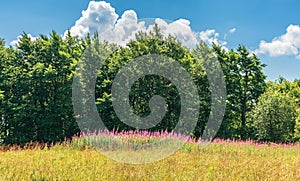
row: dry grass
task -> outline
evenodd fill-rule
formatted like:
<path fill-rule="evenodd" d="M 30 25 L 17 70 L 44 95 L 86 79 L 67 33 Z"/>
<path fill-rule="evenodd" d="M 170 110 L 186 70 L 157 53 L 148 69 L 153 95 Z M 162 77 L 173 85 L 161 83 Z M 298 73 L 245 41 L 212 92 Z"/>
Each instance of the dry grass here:
<path fill-rule="evenodd" d="M 56 146 L 50 149 L 16 150 L 0 152 L 0 180 L 181 180 L 279 180 L 300 180 L 300 148 L 291 146 L 277 146 L 231 143 L 213 143 L 203 149 L 197 149 L 195 145 L 187 145 L 182 149 L 166 159 L 149 164 L 139 165 L 135 165 L 120 163 L 107 158 L 97 151 L 93 149 L 86 149 L 82 150 L 73 148 L 68 146 Z"/>

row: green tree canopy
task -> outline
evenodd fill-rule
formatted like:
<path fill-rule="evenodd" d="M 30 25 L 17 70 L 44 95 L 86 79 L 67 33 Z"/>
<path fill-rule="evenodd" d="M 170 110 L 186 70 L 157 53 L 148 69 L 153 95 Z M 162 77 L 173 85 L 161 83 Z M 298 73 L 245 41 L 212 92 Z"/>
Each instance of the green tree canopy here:
<path fill-rule="evenodd" d="M 266 65 L 260 62 L 260 60 L 253 54 L 251 55 L 245 46 L 240 46 L 235 50 L 231 50 L 227 52 L 219 46 L 213 44 L 213 48 L 218 57 L 218 59 L 222 67 L 224 74 L 226 82 L 227 94 L 227 100 L 225 116 L 220 130 L 218 136 L 226 138 L 249 138 L 248 122 L 246 119 L 246 115 L 256 104 L 259 96 L 264 92 L 267 87 L 265 81 L 266 77 L 264 73 L 263 74 L 263 69 Z"/>
<path fill-rule="evenodd" d="M 287 93 L 283 93 L 273 89 L 270 89 L 260 96 L 258 103 L 254 109 L 250 112 L 249 116 L 253 125 L 256 135 L 255 135 L 257 139 L 262 141 L 283 142 L 288 142 L 293 141 L 295 127 L 297 115 L 297 108 L 294 99 Z"/>

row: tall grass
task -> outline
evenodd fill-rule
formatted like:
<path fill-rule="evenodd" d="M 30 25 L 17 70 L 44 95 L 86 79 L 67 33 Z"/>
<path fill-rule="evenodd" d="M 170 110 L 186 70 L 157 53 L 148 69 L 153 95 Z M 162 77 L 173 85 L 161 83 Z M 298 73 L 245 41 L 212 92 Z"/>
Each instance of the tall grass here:
<path fill-rule="evenodd" d="M 120 163 L 106 157 L 89 144 L 90 144 L 85 135 L 74 139 L 75 141 L 58 145 L 53 145 L 50 148 L 46 147 L 33 146 L 28 149 L 19 149 L 11 147 L 10 150 L 0 152 L 0 180 L 300 180 L 300 149 L 298 144 L 278 144 L 258 143 L 251 141 L 240 141 L 215 139 L 213 143 L 202 149 L 199 149 L 199 143 L 191 139 L 183 145 L 183 147 L 168 158 L 148 164 L 135 165 Z M 142 145 L 147 145 L 153 138 L 146 136 L 142 139 L 143 135 L 124 133 L 122 139 L 128 142 L 140 143 Z M 160 139 L 164 133 L 156 135 L 155 139 Z M 137 151 L 133 148 L 125 151 L 134 153 Z M 100 140 L 102 144 L 107 141 Z"/>

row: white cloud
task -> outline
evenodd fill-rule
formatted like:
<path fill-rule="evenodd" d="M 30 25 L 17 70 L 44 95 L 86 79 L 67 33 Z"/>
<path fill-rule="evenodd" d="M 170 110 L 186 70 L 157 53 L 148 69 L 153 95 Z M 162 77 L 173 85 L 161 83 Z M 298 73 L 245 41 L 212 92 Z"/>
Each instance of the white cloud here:
<path fill-rule="evenodd" d="M 219 40 L 219 34 L 214 29 L 210 29 L 199 32 L 194 32 L 191 28 L 189 20 L 183 19 L 179 19 L 175 21 L 171 22 L 158 18 L 154 19 L 148 19 L 151 23 L 144 21 L 139 21 L 136 12 L 132 10 L 128 10 L 123 13 L 121 17 L 116 13 L 114 8 L 108 3 L 104 1 L 97 2 L 95 1 L 90 1 L 87 9 L 82 11 L 82 15 L 69 30 L 72 36 L 85 37 L 88 33 L 93 34 L 96 32 L 98 32 L 100 40 L 104 40 L 124 46 L 131 40 L 135 38 L 135 34 L 140 31 L 148 32 L 152 30 L 155 22 L 159 27 L 163 35 L 166 36 L 170 35 L 174 36 L 185 46 L 191 48 L 195 48 L 197 43 L 201 40 L 211 45 L 213 42 L 218 45 L 222 46 L 225 50 L 229 50 L 226 47 L 227 43 L 224 38 L 223 40 Z M 19 36 L 17 40 L 12 41 L 10 45 L 16 46 L 21 36 Z M 33 42 L 36 38 L 29 34 L 28 35 Z M 229 31 L 234 33 L 235 29 L 234 28 Z M 64 34 L 66 37 L 67 30 Z"/>
<path fill-rule="evenodd" d="M 10 45 L 13 46 L 17 46 L 22 36 L 23 35 L 19 35 L 17 38 L 17 40 L 14 40 L 10 42 Z M 31 35 L 32 34 L 27 34 L 27 36 L 31 39 L 29 40 L 34 41 L 38 38 Z"/>
<path fill-rule="evenodd" d="M 124 12 L 120 18 L 118 14 L 116 14 L 115 9 L 108 3 L 104 1 L 97 2 L 95 1 L 90 1 L 87 9 L 82 12 L 82 16 L 76 21 L 74 26 L 70 28 L 70 32 L 72 36 L 85 37 L 88 33 L 92 34 L 98 32 L 100 40 L 104 40 L 124 46 L 131 40 L 135 38 L 135 34 L 139 31 L 149 32 L 149 31 L 153 30 L 154 23 L 158 24 L 159 28 L 160 28 L 163 35 L 166 36 L 170 35 L 174 36 L 185 46 L 191 48 L 195 48 L 197 43 L 201 40 L 211 45 L 213 42 L 218 45 L 222 46 L 227 51 L 226 44 L 228 43 L 224 40 L 219 40 L 219 34 L 214 29 L 210 29 L 203 31 L 197 33 L 192 30 L 190 25 L 190 21 L 185 19 L 179 19 L 172 22 L 168 22 L 164 20 L 159 18 L 153 19 L 148 27 L 146 27 L 147 22 L 143 21 L 139 21 L 136 12 L 132 10 L 128 10 Z M 19 36 L 18 39 L 11 42 L 10 45 L 16 46 L 21 36 Z M 28 35 L 33 42 L 36 38 L 29 34 Z M 235 31 L 234 27 L 230 32 L 234 30 Z M 66 36 L 67 32 L 66 30 L 65 34 Z"/>
<path fill-rule="evenodd" d="M 255 53 L 262 54 L 267 54 L 271 56 L 276 56 L 289 55 L 296 55 L 298 54 L 298 50 L 294 45 L 289 42 L 285 42 L 280 40 L 273 40 L 273 41 L 269 43 L 264 41 L 261 41 L 259 47 L 260 47 L 259 49 L 255 51 Z"/>
<path fill-rule="evenodd" d="M 198 40 L 197 34 L 194 32 L 192 30 L 190 26 L 190 21 L 185 19 L 180 19 L 170 23 L 168 23 L 165 21 L 161 19 L 157 18 L 155 21 L 155 22 L 159 27 L 161 29 L 161 33 L 165 36 L 171 35 L 176 37 L 183 45 L 192 48 L 194 48 L 199 41 Z M 148 31 L 153 29 L 153 26 L 155 25 L 151 25 L 150 27 L 149 25 Z"/>
<path fill-rule="evenodd" d="M 100 34 L 106 31 L 113 29 L 114 25 L 118 19 L 118 15 L 116 14 L 115 9 L 110 6 L 110 4 L 103 1 L 98 2 L 92 1 L 90 1 L 87 10 L 82 11 L 82 17 L 78 20 L 76 22 L 74 26 L 70 29 L 71 35 L 77 35 L 81 37 L 84 37 L 88 32 L 93 33 L 97 32 Z"/>
<path fill-rule="evenodd" d="M 81 37 L 86 36 L 88 32 L 92 34 L 98 32 L 100 40 L 104 40 L 122 45 L 125 45 L 133 36 L 136 33 L 140 30 L 146 30 L 145 26 L 143 22 L 138 22 L 137 14 L 132 10 L 128 10 L 124 12 L 122 16 L 118 20 L 118 14 L 116 14 L 115 10 L 109 3 L 102 1 L 99 2 L 91 1 L 88 6 L 87 10 L 82 11 L 82 17 L 76 21 L 75 25 L 70 29 L 71 35 L 75 35 Z"/>
<path fill-rule="evenodd" d="M 227 46 L 226 48 L 227 42 L 224 40 L 219 40 L 219 33 L 215 32 L 217 31 L 213 29 L 207 29 L 209 30 L 202 31 L 199 33 L 200 39 L 201 40 L 211 45 L 213 43 L 214 43 L 220 46 L 226 50 L 227 51 L 228 51 Z"/>
<path fill-rule="evenodd" d="M 85 11 L 82 11 L 82 17 L 76 21 L 75 25 L 70 29 L 71 35 L 76 35 L 80 37 L 84 37 L 88 33 L 94 34 L 92 33 L 98 32 L 99 34 L 100 40 L 104 40 L 122 45 L 126 45 L 130 40 L 135 38 L 135 34 L 139 31 L 144 31 L 148 32 L 153 29 L 154 22 L 159 26 L 163 35 L 168 36 L 169 34 L 176 37 L 183 45 L 192 48 L 194 48 L 199 41 L 202 40 L 209 44 L 212 44 L 212 42 L 225 47 L 226 43 L 225 41 L 221 41 L 218 39 L 219 35 L 215 30 L 206 30 L 202 32 L 197 33 L 193 32 L 190 26 L 190 21 L 185 19 L 180 19 L 170 23 L 162 19 L 158 18 L 154 20 L 150 26 L 146 27 L 146 21 L 138 21 L 138 17 L 135 11 L 131 10 L 126 10 L 120 18 L 116 13 L 115 10 L 109 3 L 102 1 L 99 2 L 91 1 Z"/>
<path fill-rule="evenodd" d="M 100 40 L 104 40 L 122 45 L 126 45 L 131 39 L 135 38 L 135 34 L 139 31 L 146 31 L 145 23 L 143 22 L 138 22 L 137 14 L 132 10 L 128 10 L 123 13 L 123 14 L 120 19 L 118 19 L 116 23 L 113 26 L 113 28 L 109 29 L 101 34 L 100 35 Z"/>
<path fill-rule="evenodd" d="M 233 28 L 229 30 L 229 33 L 234 33 L 236 30 L 236 28 Z"/>
<path fill-rule="evenodd" d="M 259 47 L 258 49 L 254 51 L 254 53 L 259 54 L 266 54 L 275 57 L 280 56 L 291 55 L 297 57 L 295 58 L 300 58 L 299 50 L 300 46 L 300 29 L 299 25 L 289 25 L 286 30 L 286 33 L 278 37 L 273 38 L 272 42 L 267 42 L 263 40 L 260 42 Z"/>
<path fill-rule="evenodd" d="M 210 43 L 208 44 L 216 43 L 218 42 L 218 38 L 219 34 L 215 31 L 217 30 L 210 29 L 208 30 L 206 30 L 199 33 L 200 37 L 200 39 L 204 41 L 205 42 Z"/>

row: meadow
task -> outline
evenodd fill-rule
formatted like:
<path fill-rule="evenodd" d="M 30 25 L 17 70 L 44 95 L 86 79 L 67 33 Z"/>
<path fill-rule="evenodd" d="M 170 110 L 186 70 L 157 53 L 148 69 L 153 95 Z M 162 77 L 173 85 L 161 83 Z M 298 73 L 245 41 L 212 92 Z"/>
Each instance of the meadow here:
<path fill-rule="evenodd" d="M 171 156 L 156 162 L 145 164 L 135 164 L 121 163 L 108 158 L 94 148 L 86 144 L 84 137 L 81 137 L 72 142 L 68 142 L 58 145 L 52 145 L 48 148 L 33 144 L 21 149 L 15 146 L 1 148 L 0 157 L 0 180 L 181 180 L 286 180 L 300 180 L 300 148 L 298 144 L 282 144 L 260 143 L 249 141 L 239 141 L 215 139 L 212 143 L 205 147 L 200 149 L 199 144 L 194 140 L 190 140 Z M 136 139 L 131 134 L 127 134 L 128 141 L 142 143 L 146 145 L 149 138 L 154 139 L 150 136 L 141 140 L 141 136 Z M 138 150 L 132 149 L 126 149 L 127 154 L 134 154 Z M 122 138 L 124 141 L 124 134 Z"/>

